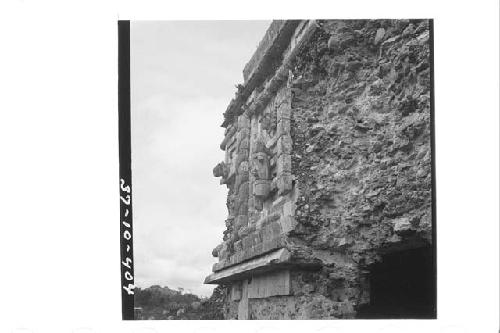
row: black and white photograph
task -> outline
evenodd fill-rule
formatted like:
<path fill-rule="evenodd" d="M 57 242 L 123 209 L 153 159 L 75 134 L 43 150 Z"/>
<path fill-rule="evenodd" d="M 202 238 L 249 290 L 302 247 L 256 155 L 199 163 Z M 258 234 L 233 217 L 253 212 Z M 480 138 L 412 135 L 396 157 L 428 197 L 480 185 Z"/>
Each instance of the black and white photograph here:
<path fill-rule="evenodd" d="M 0 0 L 1 51 L 0 56 L 1 227 L 0 256 L 0 333 L 277 333 L 499 333 L 500 322 L 500 3 L 496 1 L 307 0 L 120 1 Z"/>
<path fill-rule="evenodd" d="M 128 21 L 130 32 L 130 111 L 134 287 L 134 319 L 168 320 L 213 319 L 219 320 L 340 319 L 436 319 L 436 246 L 433 189 L 433 106 L 432 19 L 362 19 L 352 20 L 192 21 Z M 131 291 L 125 284 L 123 292 Z"/>

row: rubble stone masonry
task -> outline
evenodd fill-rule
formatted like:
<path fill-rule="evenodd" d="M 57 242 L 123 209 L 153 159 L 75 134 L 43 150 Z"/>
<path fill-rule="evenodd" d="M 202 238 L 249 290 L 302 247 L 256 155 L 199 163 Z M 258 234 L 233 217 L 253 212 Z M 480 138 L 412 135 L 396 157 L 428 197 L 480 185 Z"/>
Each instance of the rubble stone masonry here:
<path fill-rule="evenodd" d="M 322 20 L 317 21 L 273 21 L 257 50 L 244 70 L 244 80 L 224 114 L 225 137 L 220 145 L 227 157 L 214 168 L 214 173 L 228 188 L 226 230 L 221 243 L 212 254 L 220 259 L 204 282 L 221 284 L 225 291 L 225 319 L 322 319 L 378 317 L 432 317 L 435 313 L 435 290 L 432 209 L 430 20 Z"/>

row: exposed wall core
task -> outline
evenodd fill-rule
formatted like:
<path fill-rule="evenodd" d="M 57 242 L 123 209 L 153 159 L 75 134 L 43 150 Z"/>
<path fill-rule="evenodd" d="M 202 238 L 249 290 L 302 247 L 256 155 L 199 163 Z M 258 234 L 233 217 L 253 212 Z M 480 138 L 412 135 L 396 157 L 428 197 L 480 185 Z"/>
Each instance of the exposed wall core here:
<path fill-rule="evenodd" d="M 221 146 L 227 157 L 214 168 L 214 173 L 228 189 L 226 230 L 221 244 L 211 253 L 220 259 L 204 282 L 224 285 L 226 298 L 225 313 L 226 319 L 327 319 L 372 317 L 381 318 L 435 318 L 435 275 L 433 262 L 432 203 L 430 69 L 429 20 L 322 20 L 318 21 L 274 21 L 244 71 L 245 79 L 224 114 L 223 126 L 226 130 Z"/>

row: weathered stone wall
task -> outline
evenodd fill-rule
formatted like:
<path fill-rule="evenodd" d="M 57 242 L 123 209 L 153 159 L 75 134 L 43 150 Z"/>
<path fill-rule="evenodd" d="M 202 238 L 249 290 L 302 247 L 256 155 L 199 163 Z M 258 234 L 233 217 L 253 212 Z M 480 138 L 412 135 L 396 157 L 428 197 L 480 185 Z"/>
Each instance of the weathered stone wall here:
<path fill-rule="evenodd" d="M 245 86 L 241 86 L 225 114 L 226 135 L 220 147 L 226 151 L 226 160 L 214 169 L 214 175 L 222 177 L 221 183 L 228 185 L 228 217 L 223 242 L 212 253 L 219 258 L 206 282 L 224 284 L 226 298 L 225 315 L 227 319 L 275 319 L 354 318 L 361 306 L 370 303 L 370 268 L 388 253 L 429 246 L 432 242 L 430 111 L 430 79 L 429 20 L 344 20 L 340 21 L 277 21 L 273 23 L 256 53 L 245 69 Z"/>
<path fill-rule="evenodd" d="M 428 21 L 388 21 L 347 21 L 326 23 L 307 49 L 298 57 L 293 88 L 293 153 L 292 158 L 293 172 L 297 177 L 301 195 L 296 213 L 299 224 L 296 235 L 307 240 L 316 248 L 342 248 L 357 252 L 365 252 L 369 249 L 395 244 L 411 235 L 431 241 L 431 187 L 429 33 Z"/>
<path fill-rule="evenodd" d="M 311 256 L 325 257 L 322 276 L 332 292 L 328 297 L 356 307 L 369 301 L 361 286 L 366 283 L 363 270 L 380 259 L 380 253 L 428 245 L 432 242 L 430 119 L 429 21 L 348 21 L 326 22 L 297 60 L 297 68 L 294 72 L 292 108 L 292 172 L 296 177 L 300 194 L 297 200 L 296 220 L 298 224 L 293 233 L 293 238 L 310 245 Z M 345 314 L 350 317 L 351 306 Z"/>

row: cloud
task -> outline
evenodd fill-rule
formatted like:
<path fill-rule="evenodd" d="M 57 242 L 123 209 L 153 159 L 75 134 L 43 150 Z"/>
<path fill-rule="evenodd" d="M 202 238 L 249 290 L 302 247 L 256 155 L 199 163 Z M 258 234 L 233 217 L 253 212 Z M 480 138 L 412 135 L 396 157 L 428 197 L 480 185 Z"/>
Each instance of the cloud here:
<path fill-rule="evenodd" d="M 224 153 L 218 148 L 224 133 L 221 127 L 222 115 L 235 91 L 234 84 L 241 82 L 241 72 L 244 65 L 250 58 L 270 22 L 262 21 L 222 21 L 200 22 L 131 22 L 131 71 L 132 167 L 135 279 L 138 286 L 143 287 L 158 284 L 174 288 L 181 287 L 201 295 L 210 295 L 214 286 L 203 285 L 204 277 L 210 273 L 212 264 L 217 260 L 211 256 L 211 250 L 221 241 L 227 211 L 225 205 L 227 191 L 212 174 L 212 168 L 224 158 Z"/>

